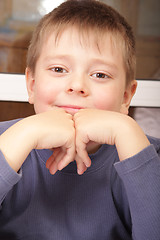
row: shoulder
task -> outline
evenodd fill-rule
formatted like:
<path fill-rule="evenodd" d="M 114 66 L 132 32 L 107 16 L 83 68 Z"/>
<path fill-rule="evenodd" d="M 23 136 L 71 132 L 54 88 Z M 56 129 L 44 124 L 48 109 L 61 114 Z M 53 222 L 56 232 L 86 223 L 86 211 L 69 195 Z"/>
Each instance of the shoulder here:
<path fill-rule="evenodd" d="M 0 135 L 4 132 L 10 127 L 16 123 L 17 122 L 21 120 L 22 119 L 17 119 L 13 120 L 0 122 Z"/>
<path fill-rule="evenodd" d="M 147 136 L 149 141 L 152 145 L 154 145 L 155 148 L 157 152 L 160 152 L 160 138 L 150 137 L 152 136 Z"/>

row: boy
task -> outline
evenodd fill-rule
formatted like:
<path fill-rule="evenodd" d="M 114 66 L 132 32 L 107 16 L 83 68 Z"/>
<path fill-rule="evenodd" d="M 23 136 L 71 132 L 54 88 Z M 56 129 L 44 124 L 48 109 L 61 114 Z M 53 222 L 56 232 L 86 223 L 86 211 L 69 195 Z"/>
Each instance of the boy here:
<path fill-rule="evenodd" d="M 111 8 L 104 4 L 93 0 L 85 1 L 70 0 L 65 2 L 42 19 L 34 32 L 28 52 L 26 79 L 30 103 L 34 105 L 36 115 L 24 119 L 1 123 L 0 130 L 2 134 L 0 138 L 0 190 L 1 202 L 0 225 L 0 239 L 26 239 L 95 240 L 99 239 L 116 240 L 124 239 L 153 240 L 158 240 L 160 235 L 160 193 L 159 189 L 160 181 L 160 161 L 158 154 L 160 147 L 160 140 L 146 137 L 141 129 L 134 120 L 127 116 L 130 102 L 135 92 L 137 83 L 134 79 L 135 67 L 135 53 L 134 40 L 131 29 L 123 18 Z"/>

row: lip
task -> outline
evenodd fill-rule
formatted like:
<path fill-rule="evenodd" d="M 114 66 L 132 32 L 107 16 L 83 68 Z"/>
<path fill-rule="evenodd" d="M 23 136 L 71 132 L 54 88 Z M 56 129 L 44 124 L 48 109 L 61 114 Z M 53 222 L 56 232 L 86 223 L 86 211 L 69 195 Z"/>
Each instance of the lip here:
<path fill-rule="evenodd" d="M 62 108 L 68 113 L 72 114 L 72 115 L 76 113 L 81 109 L 85 109 L 83 107 L 71 105 L 67 105 L 63 106 L 57 106 L 61 108 Z"/>

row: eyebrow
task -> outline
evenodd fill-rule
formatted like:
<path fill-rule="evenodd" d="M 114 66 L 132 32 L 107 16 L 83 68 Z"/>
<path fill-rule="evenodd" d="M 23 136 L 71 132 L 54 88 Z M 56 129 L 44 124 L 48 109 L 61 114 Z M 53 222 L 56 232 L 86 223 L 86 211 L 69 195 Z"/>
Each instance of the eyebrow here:
<path fill-rule="evenodd" d="M 90 65 L 94 65 L 93 66 L 98 64 L 101 65 L 108 67 L 111 69 L 115 71 L 118 71 L 118 68 L 116 64 L 110 61 L 106 61 L 102 59 L 98 58 L 95 58 L 90 61 Z M 74 62 L 74 58 L 73 60 L 72 56 L 68 55 L 58 55 L 56 56 L 47 56 L 44 58 L 44 62 L 49 62 L 53 60 L 55 61 L 56 60 L 64 60 L 68 62 L 69 59 L 70 62 Z"/>
<path fill-rule="evenodd" d="M 47 56 L 44 58 L 44 62 L 48 62 L 54 60 L 67 60 L 72 58 L 68 55 L 58 55 L 56 56 Z"/>
<path fill-rule="evenodd" d="M 94 66 L 94 64 L 98 64 L 102 65 L 107 66 L 113 69 L 118 70 L 118 69 L 117 65 L 110 61 L 106 61 L 102 59 L 96 58 L 95 59 L 94 58 L 92 62 Z"/>

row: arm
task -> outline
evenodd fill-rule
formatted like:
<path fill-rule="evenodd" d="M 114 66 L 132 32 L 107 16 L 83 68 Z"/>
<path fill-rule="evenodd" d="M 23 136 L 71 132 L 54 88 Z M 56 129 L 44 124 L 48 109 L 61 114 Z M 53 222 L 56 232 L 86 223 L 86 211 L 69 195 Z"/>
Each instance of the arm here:
<path fill-rule="evenodd" d="M 99 110 L 83 110 L 76 115 L 75 114 L 76 138 L 76 146 L 77 152 L 82 156 L 86 156 L 86 147 L 90 140 L 98 143 L 115 144 L 119 155 L 120 162 L 115 165 L 116 169 L 124 184 L 129 203 L 132 220 L 132 231 L 133 239 L 139 239 L 144 240 L 149 239 L 158 240 L 160 235 L 160 215 L 159 211 L 160 207 L 160 159 L 154 147 L 152 146 L 143 132 L 136 122 L 128 116 L 113 112 L 107 112 Z"/>
<path fill-rule="evenodd" d="M 86 148 L 91 141 L 101 144 L 105 144 L 116 145 L 120 161 L 124 161 L 123 160 L 133 156 L 139 152 L 146 147 L 150 145 L 149 141 L 142 130 L 136 122 L 130 117 L 126 115 L 115 112 L 111 112 L 102 110 L 92 109 L 80 110 L 74 117 L 76 132 L 76 149 L 79 153 L 85 157 L 84 159 L 86 160 Z M 88 163 L 89 165 L 89 158 Z"/>
<path fill-rule="evenodd" d="M 59 109 L 55 108 L 54 110 L 32 116 L 24 119 L 16 123 L 6 130 L 0 137 L 0 198 L 0 202 L 2 202 L 9 190 L 20 180 L 21 176 L 21 170 L 19 175 L 18 172 L 21 167 L 23 163 L 32 149 L 52 149 L 56 151 L 59 150 L 61 151 L 61 159 L 67 161 L 73 161 L 75 156 L 75 134 L 74 123 L 71 115 L 66 113 L 63 109 Z M 57 171 L 58 165 L 56 161 L 52 161 L 54 162 L 50 166 L 50 171 L 53 175 Z"/>
<path fill-rule="evenodd" d="M 0 152 L 0 206 L 3 201 L 6 195 L 9 191 L 21 178 L 21 172 L 17 173 L 11 168 L 5 159 L 1 151 Z"/>
<path fill-rule="evenodd" d="M 54 149 L 61 148 L 63 153 L 62 159 L 68 159 L 73 160 L 75 155 L 75 133 L 73 120 L 71 115 L 66 113 L 64 110 L 55 108 L 54 110 L 32 116 L 24 119 L 18 122 L 11 127 L 3 133 L 0 137 L 0 149 L 9 165 L 17 172 L 20 168 L 28 155 L 32 149 Z"/>
<path fill-rule="evenodd" d="M 115 164 L 115 167 L 124 184 L 126 191 L 129 203 L 132 221 L 132 235 L 133 239 L 139 239 L 144 240 L 148 239 L 159 240 L 160 232 L 160 189 L 160 158 L 157 153 L 153 145 L 150 145 L 142 151 L 134 156 L 122 162 Z"/>

